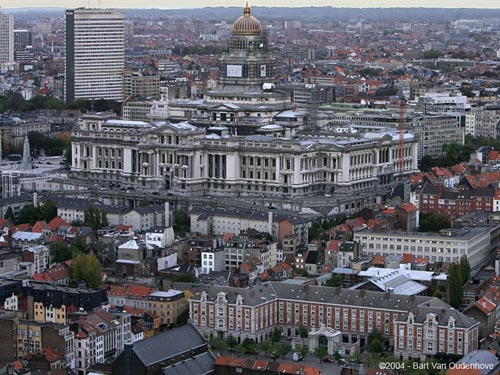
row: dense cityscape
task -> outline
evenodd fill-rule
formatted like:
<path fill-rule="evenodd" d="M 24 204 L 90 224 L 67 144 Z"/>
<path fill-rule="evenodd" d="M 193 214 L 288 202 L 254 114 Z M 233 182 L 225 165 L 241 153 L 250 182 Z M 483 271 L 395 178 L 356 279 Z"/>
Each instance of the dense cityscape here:
<path fill-rule="evenodd" d="M 322 7 L 289 8 L 253 7 L 248 2 L 239 8 L 162 9 L 50 8 L 1 10 L 0 20 L 0 375 L 181 375 L 286 374 L 317 375 L 500 375 L 500 9 L 377 8 L 357 9 Z"/>

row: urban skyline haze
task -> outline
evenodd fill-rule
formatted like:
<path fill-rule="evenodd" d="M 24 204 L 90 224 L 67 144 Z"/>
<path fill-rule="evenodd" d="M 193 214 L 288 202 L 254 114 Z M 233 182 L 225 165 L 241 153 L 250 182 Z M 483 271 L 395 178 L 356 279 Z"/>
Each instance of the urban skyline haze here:
<path fill-rule="evenodd" d="M 394 7 L 413 8 L 417 7 L 434 8 L 467 8 L 500 9 L 500 3 L 495 1 L 487 0 L 477 0 L 473 1 L 457 0 L 441 0 L 438 5 L 435 0 L 418 0 L 411 2 L 403 2 L 396 0 L 376 0 L 372 1 L 362 0 L 343 1 L 319 0 L 312 0 L 306 3 L 301 0 L 256 0 L 248 2 L 250 6 L 264 7 L 282 7 L 329 6 L 343 8 L 375 8 Z M 238 0 L 192 0 L 185 2 L 158 0 L 147 0 L 139 3 L 135 1 L 127 0 L 124 1 L 114 0 L 47 0 L 41 2 L 37 0 L 26 0 L 22 5 L 16 0 L 8 0 L 3 2 L 2 7 L 5 8 L 54 7 L 67 8 L 86 7 L 117 8 L 150 8 L 181 9 L 224 6 L 231 7 L 244 6 L 246 1 Z"/>

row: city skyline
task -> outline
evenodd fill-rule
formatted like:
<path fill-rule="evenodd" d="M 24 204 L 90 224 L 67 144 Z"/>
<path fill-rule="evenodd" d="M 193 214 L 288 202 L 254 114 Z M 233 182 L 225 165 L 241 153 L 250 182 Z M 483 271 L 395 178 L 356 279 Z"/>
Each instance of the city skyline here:
<path fill-rule="evenodd" d="M 183 9 L 226 6 L 227 7 L 243 7 L 246 1 L 236 0 L 192 0 L 179 6 L 179 3 L 173 1 L 155 0 L 149 0 L 140 4 L 130 1 L 104 0 L 51 0 L 45 1 L 41 5 L 39 1 L 31 0 L 25 1 L 21 7 L 18 1 L 14 0 L 7 0 L 2 4 L 3 9 L 19 8 L 28 8 L 32 7 L 37 8 L 49 7 L 64 8 L 89 7 L 94 8 L 152 8 L 175 9 Z M 380 0 L 374 1 L 360 0 L 356 0 L 348 2 L 343 1 L 313 0 L 306 5 L 312 7 L 330 6 L 340 8 L 439 8 L 500 9 L 500 5 L 488 0 L 476 0 L 472 2 L 463 0 L 442 0 L 438 5 L 435 1 L 429 0 L 419 0 L 409 3 L 402 3 L 396 0 Z M 305 7 L 304 3 L 299 0 L 290 0 L 286 1 L 280 0 L 255 0 L 248 3 L 250 6 L 261 7 Z"/>

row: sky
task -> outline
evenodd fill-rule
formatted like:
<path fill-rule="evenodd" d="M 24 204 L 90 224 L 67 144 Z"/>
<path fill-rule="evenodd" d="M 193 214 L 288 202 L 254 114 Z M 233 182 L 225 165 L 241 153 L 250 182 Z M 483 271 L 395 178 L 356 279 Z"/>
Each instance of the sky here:
<path fill-rule="evenodd" d="M 238 6 L 242 7 L 246 4 L 244 0 L 141 0 L 31 0 L 4 0 L 1 4 L 1 8 L 38 7 L 55 7 L 70 8 L 81 7 L 124 8 L 195 8 L 215 6 Z M 288 7 L 323 6 L 364 8 L 371 7 L 428 7 L 433 8 L 437 7 L 442 8 L 495 8 L 500 9 L 500 0 L 414 0 L 410 1 L 392 0 L 315 0 L 251 0 L 248 5 L 261 7 L 265 6 Z"/>

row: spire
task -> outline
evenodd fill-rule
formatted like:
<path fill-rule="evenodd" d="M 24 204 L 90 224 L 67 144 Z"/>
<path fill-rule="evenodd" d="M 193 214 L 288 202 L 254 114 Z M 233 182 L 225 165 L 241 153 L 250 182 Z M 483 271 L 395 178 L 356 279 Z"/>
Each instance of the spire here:
<path fill-rule="evenodd" d="M 23 156 L 22 160 L 21 169 L 26 170 L 31 169 L 31 161 L 30 148 L 29 141 L 27 133 L 25 136 L 23 150 Z"/>
<path fill-rule="evenodd" d="M 243 15 L 246 16 L 250 16 L 251 12 L 251 8 L 249 6 L 247 1 L 246 4 L 246 5 L 244 9 L 243 10 Z"/>

